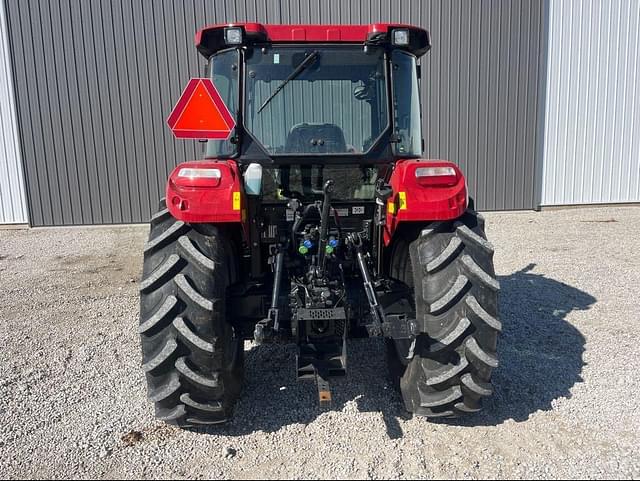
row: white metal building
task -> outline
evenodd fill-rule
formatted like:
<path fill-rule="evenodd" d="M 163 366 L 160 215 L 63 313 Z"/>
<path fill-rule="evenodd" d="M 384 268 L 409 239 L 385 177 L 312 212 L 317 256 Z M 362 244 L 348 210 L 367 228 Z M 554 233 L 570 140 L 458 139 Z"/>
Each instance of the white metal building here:
<path fill-rule="evenodd" d="M 22 160 L 20 152 L 13 83 L 7 32 L 7 25 L 4 6 L 0 4 L 0 224 L 23 224 L 28 222 L 22 166 Z"/>
<path fill-rule="evenodd" d="M 545 110 L 545 137 L 541 205 L 572 205 L 606 203 L 640 202 L 640 0 L 550 0 L 548 62 Z"/>

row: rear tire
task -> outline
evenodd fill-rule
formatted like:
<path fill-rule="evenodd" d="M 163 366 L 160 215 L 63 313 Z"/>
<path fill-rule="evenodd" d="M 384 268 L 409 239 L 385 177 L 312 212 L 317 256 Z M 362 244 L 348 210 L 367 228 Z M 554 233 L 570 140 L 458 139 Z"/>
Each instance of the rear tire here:
<path fill-rule="evenodd" d="M 235 269 L 232 245 L 217 227 L 189 225 L 174 219 L 161 200 L 160 211 L 152 217 L 149 241 L 145 246 L 143 272 L 140 288 L 140 333 L 149 400 L 154 401 L 156 417 L 168 423 L 188 427 L 222 423 L 230 418 L 235 402 L 240 395 L 243 377 L 244 352 L 242 340 L 237 338 L 226 316 L 226 289 L 235 278 Z"/>
<path fill-rule="evenodd" d="M 399 239 L 392 252 L 390 274 L 414 288 L 416 316 L 421 333 L 412 345 L 387 339 L 387 356 L 392 382 L 400 389 L 406 409 L 413 413 L 431 418 L 454 417 L 480 411 L 483 398 L 492 394 L 491 373 L 498 364 L 496 352 L 498 336 L 502 328 L 497 314 L 499 285 L 495 277 L 493 262 L 493 246 L 486 240 L 483 217 L 469 209 L 461 218 L 453 222 L 437 222 L 414 234 L 406 241 Z"/>

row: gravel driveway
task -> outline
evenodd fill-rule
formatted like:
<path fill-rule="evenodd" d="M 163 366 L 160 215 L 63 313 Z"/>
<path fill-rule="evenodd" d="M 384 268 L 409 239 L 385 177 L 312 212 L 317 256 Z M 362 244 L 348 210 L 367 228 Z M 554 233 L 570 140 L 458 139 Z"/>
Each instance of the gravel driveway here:
<path fill-rule="evenodd" d="M 483 413 L 456 423 L 405 418 L 399 398 L 386 383 L 383 346 L 379 340 L 352 341 L 349 346 L 350 368 L 347 378 L 332 383 L 336 410 L 322 413 L 317 409 L 315 387 L 294 380 L 294 350 L 289 347 L 247 347 L 247 383 L 232 424 L 200 433 L 183 431 L 156 422 L 145 393 L 137 331 L 138 300 L 137 290 L 147 226 L 132 227 L 0 230 L 0 478 L 184 478 L 426 478 L 481 477 L 640 478 L 640 368 L 640 310 L 638 300 L 640 284 L 640 206 L 518 213 L 487 213 L 488 235 L 496 247 L 496 269 L 502 286 L 501 309 L 504 332 L 500 347 L 501 366 L 495 374 L 496 394 Z"/>

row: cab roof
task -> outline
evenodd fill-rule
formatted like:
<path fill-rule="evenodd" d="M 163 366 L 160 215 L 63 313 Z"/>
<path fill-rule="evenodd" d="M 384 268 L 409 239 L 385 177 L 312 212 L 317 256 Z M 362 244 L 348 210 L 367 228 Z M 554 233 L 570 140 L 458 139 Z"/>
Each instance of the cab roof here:
<path fill-rule="evenodd" d="M 371 45 L 391 45 L 391 32 L 396 29 L 407 29 L 409 33 L 409 44 L 405 46 L 392 46 L 409 51 L 419 57 L 428 51 L 430 47 L 429 33 L 424 28 L 403 24 L 381 23 L 358 25 L 325 25 L 237 23 L 208 25 L 196 33 L 195 41 L 198 51 L 204 56 L 208 58 L 217 51 L 229 47 L 225 42 L 225 29 L 232 27 L 240 27 L 243 31 L 243 40 L 242 45 L 249 45 L 255 43 L 276 43 L 280 44 L 293 43 L 325 43 L 329 44 L 352 43 L 359 43 Z"/>

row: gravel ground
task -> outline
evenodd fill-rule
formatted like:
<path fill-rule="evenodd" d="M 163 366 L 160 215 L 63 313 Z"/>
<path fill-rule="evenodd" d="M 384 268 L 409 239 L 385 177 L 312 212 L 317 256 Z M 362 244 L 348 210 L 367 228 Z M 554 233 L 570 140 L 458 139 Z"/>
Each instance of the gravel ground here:
<path fill-rule="evenodd" d="M 322 413 L 317 408 L 313 384 L 298 384 L 294 378 L 294 350 L 289 347 L 247 347 L 247 383 L 233 423 L 201 433 L 183 431 L 155 422 L 145 391 L 136 326 L 138 310 L 137 285 L 147 227 L 0 230 L 0 477 L 5 478 L 309 478 L 550 478 L 640 478 L 640 372 L 635 365 L 640 354 L 640 312 L 637 293 L 640 282 L 640 257 L 637 245 L 640 206 L 519 213 L 488 213 L 488 235 L 496 247 L 496 267 L 502 287 L 500 308 L 505 331 L 500 344 L 501 367 L 495 373 L 496 394 L 482 414 L 461 421 L 432 423 L 420 418 L 406 419 L 397 394 L 386 384 L 384 353 L 379 339 L 350 342 L 350 370 L 347 378 L 333 383 L 336 410 Z"/>

